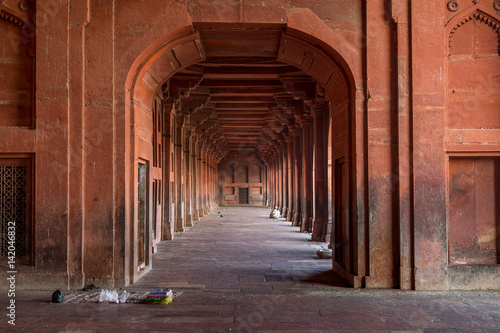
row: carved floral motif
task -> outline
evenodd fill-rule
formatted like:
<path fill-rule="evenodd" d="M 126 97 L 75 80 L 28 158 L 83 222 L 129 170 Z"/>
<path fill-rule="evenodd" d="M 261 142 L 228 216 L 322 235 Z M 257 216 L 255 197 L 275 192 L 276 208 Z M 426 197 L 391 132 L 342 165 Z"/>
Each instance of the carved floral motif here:
<path fill-rule="evenodd" d="M 500 0 L 495 0 L 493 4 L 493 6 L 495 10 L 500 11 Z"/>
<path fill-rule="evenodd" d="M 459 0 L 450 0 L 447 4 L 448 11 L 455 12 L 459 9 L 460 5 L 458 1 Z"/>
<path fill-rule="evenodd" d="M 32 7 L 32 3 L 28 0 L 23 0 L 19 2 L 19 8 L 23 11 L 29 11 Z"/>

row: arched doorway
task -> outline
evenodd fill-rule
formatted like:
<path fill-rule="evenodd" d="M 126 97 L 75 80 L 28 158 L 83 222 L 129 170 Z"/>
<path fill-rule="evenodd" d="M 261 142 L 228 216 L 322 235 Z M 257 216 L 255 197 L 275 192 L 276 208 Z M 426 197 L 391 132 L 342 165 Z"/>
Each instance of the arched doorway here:
<path fill-rule="evenodd" d="M 339 239 L 332 238 L 332 242 L 342 242 L 335 247 L 343 249 L 351 263 L 356 259 L 353 241 L 357 238 L 356 209 L 351 198 L 356 191 L 352 176 L 345 175 L 347 183 L 337 182 L 344 190 L 330 190 L 333 195 L 328 200 L 328 150 L 330 146 L 332 163 L 344 163 L 343 172 L 353 173 L 354 140 L 352 128 L 355 120 L 354 79 L 344 60 L 335 52 L 325 50 L 325 44 L 310 36 L 289 29 L 285 26 L 233 26 L 225 27 L 196 24 L 193 31 L 150 48 L 136 62 L 128 77 L 131 119 L 135 133 L 131 133 L 134 163 L 131 175 L 138 174 L 139 163 L 151 162 L 149 174 L 150 222 L 138 223 L 136 210 L 132 204 L 130 224 L 130 281 L 134 282 L 150 269 L 150 250 L 141 261 L 137 235 L 147 234 L 152 249 L 158 241 L 171 239 L 174 233 L 183 230 L 219 204 L 267 205 L 279 208 L 285 218 L 305 231 L 311 231 L 315 240 L 326 240 L 328 229 L 328 206 L 342 201 L 350 213 L 335 221 L 333 229 L 348 225 L 348 232 Z M 352 281 L 364 266 L 364 262 L 348 265 L 338 265 L 337 269 Z M 133 187 L 132 200 L 137 198 L 139 190 Z M 158 110 L 163 110 L 163 116 L 158 116 Z M 334 195 L 345 196 L 340 201 Z M 329 136 L 330 121 L 333 133 Z"/>

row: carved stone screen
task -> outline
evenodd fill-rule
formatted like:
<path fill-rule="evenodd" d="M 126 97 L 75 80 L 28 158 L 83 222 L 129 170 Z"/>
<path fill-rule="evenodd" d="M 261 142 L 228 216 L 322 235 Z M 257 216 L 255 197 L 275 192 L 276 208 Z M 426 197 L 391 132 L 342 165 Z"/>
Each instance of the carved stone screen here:
<path fill-rule="evenodd" d="M 27 158 L 16 159 L 6 158 L 7 159 L 0 159 L 0 231 L 1 235 L 0 242 L 0 261 L 6 261 L 8 254 L 9 243 L 8 234 L 9 226 L 15 226 L 15 235 L 16 263 L 21 264 L 28 264 L 31 256 L 30 250 L 31 230 L 31 197 L 31 159 Z"/>

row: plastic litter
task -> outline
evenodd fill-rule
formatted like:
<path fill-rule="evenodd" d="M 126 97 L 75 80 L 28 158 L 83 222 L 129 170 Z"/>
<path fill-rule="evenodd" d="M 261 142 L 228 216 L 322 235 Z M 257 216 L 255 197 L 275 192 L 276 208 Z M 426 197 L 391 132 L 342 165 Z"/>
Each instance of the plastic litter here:
<path fill-rule="evenodd" d="M 173 294 L 170 288 L 166 288 L 168 289 L 154 289 L 153 291 L 149 292 L 145 301 L 150 304 L 168 304 L 172 302 L 173 298 Z"/>
<path fill-rule="evenodd" d="M 127 302 L 126 301 L 129 297 L 131 293 L 130 292 L 122 291 L 124 292 L 120 295 L 119 300 L 119 302 L 123 304 L 123 303 Z"/>
<path fill-rule="evenodd" d="M 64 299 L 64 295 L 63 294 L 60 290 L 56 290 L 52 295 L 52 302 L 55 303 L 62 303 Z"/>
<path fill-rule="evenodd" d="M 331 259 L 332 257 L 332 249 L 318 249 L 320 250 L 316 251 L 316 255 L 321 259 Z"/>
<path fill-rule="evenodd" d="M 114 303 L 118 304 L 121 303 L 125 303 L 129 296 L 130 296 L 130 292 L 125 291 L 124 290 L 120 296 L 116 290 L 112 290 L 102 289 L 99 298 L 99 303 Z"/>
<path fill-rule="evenodd" d="M 271 218 L 272 218 L 276 219 L 281 218 L 281 214 L 278 209 L 275 209 L 271 212 L 270 217 Z"/>

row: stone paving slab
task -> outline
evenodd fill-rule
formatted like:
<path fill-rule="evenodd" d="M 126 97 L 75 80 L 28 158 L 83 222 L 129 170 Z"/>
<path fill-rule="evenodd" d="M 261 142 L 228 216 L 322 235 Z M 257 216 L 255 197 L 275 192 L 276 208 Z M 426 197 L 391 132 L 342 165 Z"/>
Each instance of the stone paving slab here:
<path fill-rule="evenodd" d="M 158 287 L 170 287 L 177 293 L 182 292 L 170 305 L 126 304 L 102 304 L 91 302 L 50 303 L 52 291 L 23 291 L 16 294 L 16 327 L 8 326 L 5 316 L 0 327 L 0 332 L 198 332 L 310 332 L 475 332 L 500 332 L 500 291 L 472 291 L 430 292 L 352 289 L 331 270 L 331 261 L 314 258 L 316 250 L 327 247 L 326 243 L 311 242 L 309 234 L 300 233 L 297 227 L 291 227 L 289 221 L 268 219 L 269 211 L 264 208 L 246 208 L 232 207 L 223 209 L 224 218 L 220 218 L 217 212 L 210 214 L 184 233 L 176 235 L 175 240 L 160 243 L 153 259 L 153 269 L 142 280 L 126 289 L 140 295 Z M 6 308 L 8 300 L 6 292 L 1 292 L 0 299 L 1 308 Z M 83 291 L 63 291 L 68 295 L 84 295 Z"/>

